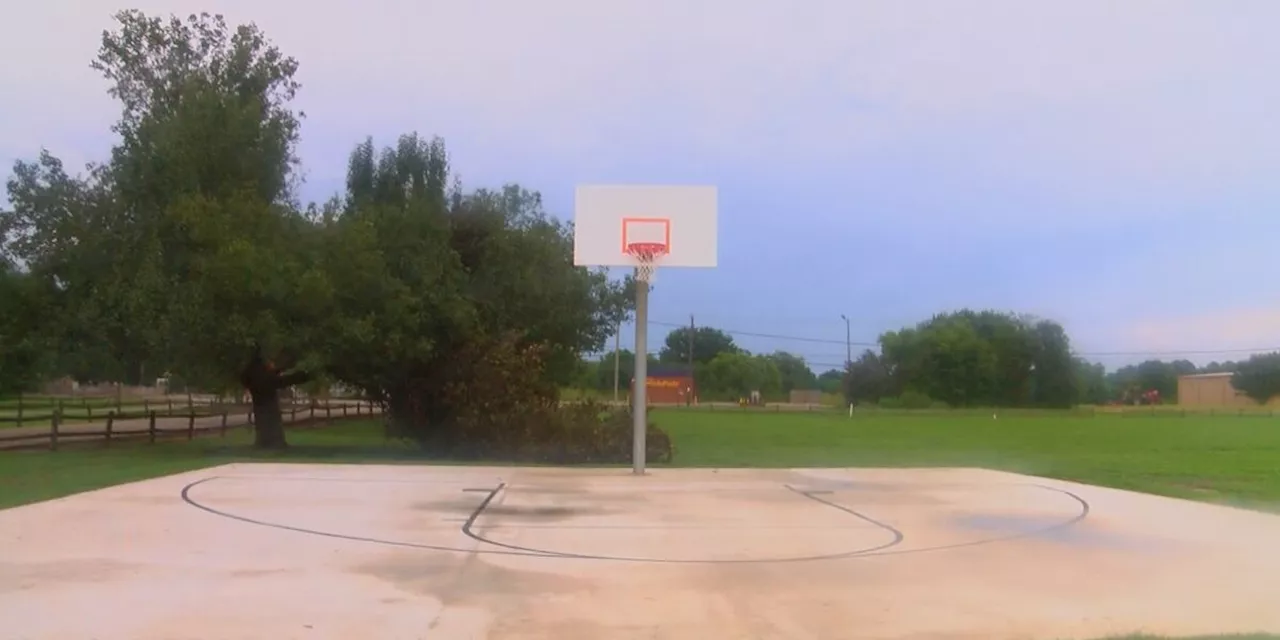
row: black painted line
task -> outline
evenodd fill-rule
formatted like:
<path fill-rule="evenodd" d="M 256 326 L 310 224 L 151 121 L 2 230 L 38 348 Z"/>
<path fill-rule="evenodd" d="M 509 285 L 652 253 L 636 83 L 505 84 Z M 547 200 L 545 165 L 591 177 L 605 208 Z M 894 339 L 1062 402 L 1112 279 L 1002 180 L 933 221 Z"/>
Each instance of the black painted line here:
<path fill-rule="evenodd" d="M 902 539 L 901 533 L 894 529 L 839 505 L 829 505 L 859 517 L 866 521 L 886 529 L 894 534 L 894 539 L 884 544 L 833 554 L 768 558 L 723 558 L 685 559 L 621 556 L 612 556 L 555 551 L 510 544 L 493 540 L 475 532 L 473 528 L 476 520 L 482 515 L 490 503 L 504 488 L 505 484 L 492 492 L 477 508 L 461 530 L 463 534 L 477 541 L 510 550 L 558 558 L 658 564 L 765 564 L 805 562 L 842 559 L 890 548 L 900 543 Z"/>
<path fill-rule="evenodd" d="M 1071 518 L 1042 528 L 1018 532 L 1010 535 L 921 548 L 893 550 L 885 549 L 859 554 L 858 557 L 905 555 L 941 551 L 945 551 L 1030 538 L 1067 529 L 1086 519 L 1092 510 L 1090 504 L 1080 496 L 1070 491 L 1052 486 L 1030 483 L 1010 483 L 1010 486 L 1026 486 L 1062 494 L 1077 502 L 1079 506 L 1079 512 Z M 839 508 L 835 503 L 827 503 Z"/>
<path fill-rule="evenodd" d="M 892 535 L 893 540 L 890 544 L 874 551 L 881 551 L 902 543 L 905 538 L 903 532 L 892 525 L 878 520 L 852 509 L 831 501 L 818 497 L 812 492 L 799 490 L 789 485 L 783 485 L 789 490 L 817 502 L 854 516 L 864 521 L 887 531 Z"/>
<path fill-rule="evenodd" d="M 191 490 L 200 485 L 221 478 L 216 475 L 189 483 L 181 491 L 181 499 L 191 506 L 214 515 L 245 523 L 287 531 L 337 539 L 386 545 L 396 547 L 464 553 L 481 553 L 495 555 L 546 557 L 542 554 L 535 554 L 485 549 L 472 549 L 439 545 L 430 545 L 335 533 L 258 520 L 222 511 L 201 503 L 191 497 Z"/>
<path fill-rule="evenodd" d="M 1028 486 L 1065 495 L 1079 504 L 1080 510 L 1076 515 L 1062 522 L 1042 528 L 999 537 L 938 546 L 899 550 L 892 549 L 894 543 L 836 554 L 802 557 L 762 559 L 684 559 L 638 558 L 577 554 L 540 550 L 501 543 L 485 539 L 472 531 L 472 526 L 496 494 L 505 487 L 505 483 L 494 490 L 466 521 L 463 533 L 476 540 L 502 549 L 467 548 L 422 544 L 368 537 L 347 535 L 258 520 L 219 510 L 199 502 L 191 497 L 191 490 L 202 484 L 223 478 L 212 476 L 187 484 L 181 491 L 181 499 L 189 505 L 211 514 L 244 523 L 317 536 L 397 547 L 450 552 L 561 559 L 607 560 L 659 564 L 753 564 L 800 562 L 911 554 L 950 550 L 1027 538 L 1066 529 L 1077 524 L 1087 518 L 1091 510 L 1089 503 L 1080 496 L 1068 490 L 1045 485 L 1026 483 L 1011 483 L 1006 486 Z M 848 508 L 814 497 L 809 498 L 847 512 L 853 512 Z M 957 483 L 953 485 L 935 484 L 931 486 L 994 486 L 977 483 Z M 265 476 L 251 479 L 276 480 Z M 874 524 L 888 526 L 873 520 L 867 520 Z M 854 512 L 857 517 L 868 519 L 864 515 Z"/>

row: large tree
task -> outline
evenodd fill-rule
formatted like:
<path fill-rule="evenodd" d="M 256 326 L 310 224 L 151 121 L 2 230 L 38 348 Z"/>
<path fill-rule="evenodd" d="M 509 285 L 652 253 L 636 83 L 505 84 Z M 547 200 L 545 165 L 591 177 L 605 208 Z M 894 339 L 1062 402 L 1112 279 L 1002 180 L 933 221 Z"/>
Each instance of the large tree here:
<path fill-rule="evenodd" d="M 1236 369 L 1232 376 L 1231 384 L 1237 390 L 1260 404 L 1264 404 L 1273 398 L 1280 395 L 1280 352 L 1253 355 L 1247 361 L 1236 363 Z"/>
<path fill-rule="evenodd" d="M 47 313 L 44 292 L 40 290 L 40 283 L 31 276 L 18 270 L 0 255 L 0 397 L 10 393 L 34 390 L 51 364 L 52 350 L 47 337 L 39 328 Z"/>
<path fill-rule="evenodd" d="M 692 347 L 692 359 L 695 364 L 707 364 L 723 353 L 738 353 L 742 352 L 728 333 L 712 327 L 698 327 L 692 330 L 692 342 L 690 338 L 691 330 L 688 326 L 671 330 L 667 335 L 659 355 L 659 361 L 673 363 L 688 362 L 690 358 L 690 347 Z"/>
<path fill-rule="evenodd" d="M 370 140 L 358 145 L 349 158 L 347 194 L 322 217 L 337 310 L 325 324 L 329 371 L 386 401 L 394 424 L 404 434 L 429 442 L 456 437 L 453 426 L 469 408 L 461 404 L 495 381 L 478 378 L 496 374 L 497 362 L 534 362 L 510 351 L 538 350 L 536 376 L 519 380 L 528 393 L 552 394 L 556 385 L 569 384 L 580 371 L 581 354 L 599 351 L 618 323 L 627 317 L 632 281 L 609 281 L 605 272 L 573 266 L 571 228 L 546 214 L 540 195 L 515 185 L 465 193 L 451 176 L 443 141 L 402 135 L 396 146 L 377 151 Z M 468 359 L 496 364 L 490 370 L 459 366 Z M 493 388 L 485 393 L 504 395 Z"/>
<path fill-rule="evenodd" d="M 784 351 L 777 351 L 765 357 L 770 359 L 778 370 L 780 381 L 780 392 L 787 395 L 793 390 L 808 390 L 817 388 L 817 377 L 810 368 L 804 358 Z"/>
<path fill-rule="evenodd" d="M 883 395 L 894 395 L 910 391 L 955 406 L 1024 406 L 1067 407 L 1078 400 L 1077 375 L 1068 337 L 1062 327 L 1053 322 L 997 312 L 961 310 L 936 316 L 914 327 L 888 332 L 881 336 L 879 363 L 887 374 Z"/>
<path fill-rule="evenodd" d="M 78 364 L 82 374 L 138 381 L 171 370 L 204 386 L 223 389 L 241 384 L 252 394 L 258 446 L 284 446 L 278 390 L 307 378 L 307 372 L 288 370 L 294 362 L 317 360 L 307 328 L 326 314 L 330 287 L 318 262 L 314 225 L 294 211 L 291 200 L 300 117 L 288 106 L 299 86 L 294 78 L 298 63 L 282 54 L 252 24 L 230 29 L 221 17 L 205 15 L 165 19 L 127 10 L 116 15 L 117 29 L 103 33 L 99 54 L 92 64 L 110 84 L 109 92 L 122 107 L 111 157 L 82 177 L 68 175 L 58 160 L 45 153 L 36 163 L 18 163 L 8 186 L 20 238 L 10 249 L 57 291 L 55 303 L 64 319 L 56 330 L 73 346 L 97 340 L 111 352 Z M 98 362 L 113 361 L 124 371 L 102 370 Z"/>

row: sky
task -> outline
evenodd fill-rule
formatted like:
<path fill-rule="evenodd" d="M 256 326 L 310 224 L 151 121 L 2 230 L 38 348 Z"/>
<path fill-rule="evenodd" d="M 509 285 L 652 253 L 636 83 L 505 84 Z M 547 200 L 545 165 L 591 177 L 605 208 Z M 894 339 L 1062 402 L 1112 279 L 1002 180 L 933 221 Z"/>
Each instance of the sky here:
<path fill-rule="evenodd" d="M 1246 357 L 1250 350 L 1280 347 L 1280 214 L 1280 77 L 1273 70 L 1280 53 L 1280 3 L 1264 0 L 1044 0 L 778 1 L 584 0 L 352 1 L 142 0 L 127 6 L 153 13 L 221 12 L 232 23 L 253 22 L 300 64 L 304 199 L 320 201 L 341 190 L 348 151 L 366 136 L 386 145 L 406 131 L 443 136 L 466 187 L 493 187 L 512 181 L 542 192 L 551 213 L 571 218 L 575 185 L 597 183 L 713 184 L 719 188 L 719 266 L 661 272 L 651 295 L 651 346 L 672 324 L 689 322 L 737 331 L 739 344 L 754 351 L 786 350 L 805 356 L 819 369 L 843 361 L 846 314 L 853 343 L 873 343 L 878 335 L 963 306 L 1036 314 L 1063 323 L 1080 354 L 1113 367 L 1156 356 L 1206 362 Z M 73 166 L 106 157 L 118 109 L 105 94 L 106 84 L 89 66 L 114 8 L 97 0 L 46 0 L 14 4 L 0 23 L 0 163 L 35 157 L 44 146 Z M 806 337 L 802 341 L 745 334 Z"/>

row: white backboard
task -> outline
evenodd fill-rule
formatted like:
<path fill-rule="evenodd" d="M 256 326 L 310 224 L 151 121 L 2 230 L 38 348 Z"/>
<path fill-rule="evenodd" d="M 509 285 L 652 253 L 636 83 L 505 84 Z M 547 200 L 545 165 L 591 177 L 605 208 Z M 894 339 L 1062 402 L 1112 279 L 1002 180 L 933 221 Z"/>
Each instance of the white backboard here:
<path fill-rule="evenodd" d="M 582 266 L 635 266 L 638 262 L 624 251 L 625 244 L 631 242 L 656 242 L 668 244 L 669 252 L 658 261 L 658 267 L 716 267 L 717 260 L 717 189 L 713 186 L 587 185 L 576 189 L 574 220 L 574 264 Z"/>

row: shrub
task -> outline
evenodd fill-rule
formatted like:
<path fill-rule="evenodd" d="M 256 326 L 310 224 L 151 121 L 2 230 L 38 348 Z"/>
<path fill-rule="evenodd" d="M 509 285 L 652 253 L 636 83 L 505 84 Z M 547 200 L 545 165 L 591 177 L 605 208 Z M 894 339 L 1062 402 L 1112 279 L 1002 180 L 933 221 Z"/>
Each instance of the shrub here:
<path fill-rule="evenodd" d="M 390 388 L 384 399 L 388 407 L 388 435 L 412 440 L 434 455 L 456 458 L 563 464 L 620 463 L 631 461 L 632 421 L 630 410 L 619 410 L 594 401 L 561 405 L 557 387 L 548 380 L 544 370 L 544 350 L 535 345 L 522 344 L 514 335 L 487 340 L 474 340 L 455 349 L 452 361 L 424 376 L 406 378 Z M 655 462 L 670 462 L 674 454 L 669 436 L 651 423 L 648 428 L 647 458 Z"/>
<path fill-rule="evenodd" d="M 882 398 L 877 402 L 878 406 L 884 409 L 941 409 L 948 408 L 946 404 L 932 399 L 923 393 L 911 390 L 907 390 L 898 396 Z"/>

